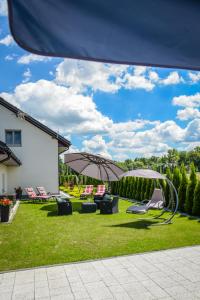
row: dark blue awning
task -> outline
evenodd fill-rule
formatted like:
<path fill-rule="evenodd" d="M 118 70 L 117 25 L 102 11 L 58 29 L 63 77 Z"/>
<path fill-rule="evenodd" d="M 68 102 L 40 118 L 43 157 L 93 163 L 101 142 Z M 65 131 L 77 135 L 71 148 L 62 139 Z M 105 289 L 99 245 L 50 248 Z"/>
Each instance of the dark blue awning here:
<path fill-rule="evenodd" d="M 17 43 L 25 49 L 31 52 L 42 55 L 65 57 L 97 61 L 127 64 L 158 66 L 200 70 L 200 0 L 194 0 L 76 0 L 8 0 L 9 6 L 9 15 L 11 31 Z"/>

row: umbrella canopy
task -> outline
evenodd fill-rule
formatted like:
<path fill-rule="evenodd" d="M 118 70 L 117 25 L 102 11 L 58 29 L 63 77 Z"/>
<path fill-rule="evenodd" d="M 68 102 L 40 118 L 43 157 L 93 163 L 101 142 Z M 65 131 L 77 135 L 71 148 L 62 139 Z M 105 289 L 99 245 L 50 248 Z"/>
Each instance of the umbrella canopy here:
<path fill-rule="evenodd" d="M 147 169 L 137 169 L 135 170 L 129 171 L 121 175 L 121 177 L 139 177 L 151 179 L 166 179 L 166 177 L 158 172 L 153 170 Z"/>
<path fill-rule="evenodd" d="M 122 0 L 111 0 L 107 1 L 91 0 L 47 0 L 43 1 L 31 0 L 8 0 L 9 8 L 9 21 L 12 34 L 17 43 L 26 50 L 41 55 L 67 57 L 72 58 L 106 62 L 171 67 L 200 70 L 200 28 L 199 24 L 200 12 L 200 1 L 196 0 Z"/>
<path fill-rule="evenodd" d="M 64 160 L 67 165 L 75 171 L 80 174 L 104 181 L 117 181 L 120 179 L 120 175 L 124 173 L 124 170 L 123 170 L 119 167 L 111 160 L 103 158 L 102 156 L 90 154 L 85 152 L 80 152 L 82 153 L 73 153 L 65 154 L 65 156 Z"/>

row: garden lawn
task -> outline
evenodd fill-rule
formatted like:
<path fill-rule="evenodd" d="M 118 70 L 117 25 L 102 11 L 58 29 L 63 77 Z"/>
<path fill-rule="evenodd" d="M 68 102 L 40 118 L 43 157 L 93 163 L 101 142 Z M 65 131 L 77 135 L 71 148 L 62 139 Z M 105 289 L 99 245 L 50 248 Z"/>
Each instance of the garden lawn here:
<path fill-rule="evenodd" d="M 73 215 L 65 216 L 57 216 L 57 205 L 53 202 L 43 204 L 21 203 L 16 216 L 12 224 L 0 224 L 0 247 L 1 251 L 0 260 L 0 271 L 54 264 L 71 262 L 115 256 L 163 249 L 200 244 L 200 221 L 177 215 L 174 220 L 172 225 L 152 226 L 150 220 L 143 221 L 139 215 L 127 214 L 125 212 L 130 203 L 124 200 L 120 200 L 120 213 L 113 215 L 100 215 L 99 212 L 88 214 L 83 214 L 79 213 L 81 203 L 80 200 L 73 200 L 73 207 L 74 211 Z"/>

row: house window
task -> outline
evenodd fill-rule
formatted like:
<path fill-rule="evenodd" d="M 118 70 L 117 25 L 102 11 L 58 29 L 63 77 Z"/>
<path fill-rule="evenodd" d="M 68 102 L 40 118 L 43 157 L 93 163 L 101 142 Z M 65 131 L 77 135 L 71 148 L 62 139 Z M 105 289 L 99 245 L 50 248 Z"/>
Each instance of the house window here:
<path fill-rule="evenodd" d="M 21 131 L 19 130 L 6 130 L 5 133 L 5 140 L 7 145 L 9 146 L 13 146 L 17 147 L 21 146 Z"/>

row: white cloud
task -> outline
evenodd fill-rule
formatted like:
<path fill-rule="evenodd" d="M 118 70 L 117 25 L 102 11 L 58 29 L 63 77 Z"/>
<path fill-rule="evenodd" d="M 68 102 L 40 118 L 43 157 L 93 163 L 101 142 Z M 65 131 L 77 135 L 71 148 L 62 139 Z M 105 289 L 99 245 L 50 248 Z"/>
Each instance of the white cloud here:
<path fill-rule="evenodd" d="M 192 82 L 193 83 L 198 83 L 196 82 L 200 81 L 200 72 L 194 72 L 196 73 L 192 72 L 189 72 L 188 75 Z"/>
<path fill-rule="evenodd" d="M 98 154 L 110 159 L 112 158 L 110 154 L 108 153 L 108 149 L 107 145 L 105 141 L 101 135 L 96 135 L 91 138 L 92 139 L 86 140 L 84 140 L 82 144 L 83 144 L 83 151 L 95 154 Z"/>
<path fill-rule="evenodd" d="M 160 80 L 160 82 L 164 85 L 173 85 L 181 83 L 179 82 L 183 82 L 182 76 L 181 78 L 178 73 L 178 72 L 174 71 L 175 72 L 171 72 L 165 79 Z"/>
<path fill-rule="evenodd" d="M 0 16 L 6 16 L 7 14 L 7 1 L 5 0 L 0 0 Z"/>
<path fill-rule="evenodd" d="M 14 56 L 12 55 L 7 55 L 5 58 L 6 61 L 12 61 L 14 58 Z"/>
<path fill-rule="evenodd" d="M 51 57 L 47 57 L 34 54 L 26 54 L 22 56 L 18 59 L 17 63 L 18 62 L 20 64 L 29 64 L 35 62 L 46 62 L 51 60 L 52 59 Z"/>
<path fill-rule="evenodd" d="M 74 60 L 70 59 L 66 59 L 58 65 L 56 71 L 56 82 L 66 85 L 67 87 L 71 87 L 77 92 L 81 92 L 89 87 L 96 91 L 98 90 L 106 92 L 110 92 L 112 93 L 117 91 L 120 87 L 120 82 L 116 80 L 127 70 L 127 66 L 116 65 L 112 65 L 94 62 L 82 61 Z"/>
<path fill-rule="evenodd" d="M 85 96 L 80 94 L 76 94 L 69 88 L 57 85 L 54 81 L 40 80 L 38 82 L 32 83 L 21 84 L 16 87 L 14 93 L 2 93 L 1 96 L 11 102 L 18 105 L 25 111 L 35 115 L 33 116 L 40 120 L 46 120 L 47 124 L 55 130 L 59 129 L 62 134 L 72 134 L 70 133 L 83 134 L 93 133 L 95 134 L 108 132 L 109 128 L 112 124 L 112 120 L 107 117 L 102 115 L 97 109 L 95 104 L 90 96 Z"/>
<path fill-rule="evenodd" d="M 133 73 L 134 74 L 127 73 L 124 77 L 124 82 L 123 87 L 127 89 L 143 89 L 147 91 L 152 91 L 155 86 L 156 85 L 144 76 L 140 75 L 136 75 Z"/>
<path fill-rule="evenodd" d="M 200 118 L 198 119 L 199 118 L 195 119 L 188 123 L 188 124 L 185 130 L 184 141 L 189 143 L 192 142 L 199 142 L 200 140 Z"/>
<path fill-rule="evenodd" d="M 150 71 L 149 74 L 149 79 L 154 82 L 158 82 L 159 81 L 159 77 L 158 73 L 157 73 L 154 71 Z"/>
<path fill-rule="evenodd" d="M 8 35 L 7 36 L 0 40 L 0 44 L 7 46 L 12 46 L 14 43 L 14 41 L 11 35 L 10 34 Z"/>
<path fill-rule="evenodd" d="M 186 108 L 177 111 L 177 118 L 181 120 L 187 120 L 196 118 L 200 118 L 200 110 L 198 109 L 200 106 L 200 93 L 196 93 L 195 95 L 188 95 L 190 96 L 183 95 L 175 97 L 172 99 L 172 103 L 173 105 L 185 107 Z"/>
<path fill-rule="evenodd" d="M 182 110 L 178 110 L 177 113 L 177 118 L 184 121 L 187 120 L 196 118 L 200 118 L 200 111 L 197 109 L 190 107 L 188 107 Z"/>
<path fill-rule="evenodd" d="M 173 105 L 188 107 L 199 107 L 200 105 L 200 93 L 196 93 L 195 95 L 188 95 L 190 96 L 183 95 L 176 97 L 175 96 L 172 100 Z"/>
<path fill-rule="evenodd" d="M 30 70 L 28 67 L 25 72 L 24 71 L 23 76 L 24 78 L 22 82 L 25 83 L 29 81 L 32 75 Z"/>
<path fill-rule="evenodd" d="M 134 75 L 137 76 L 143 75 L 147 70 L 147 67 L 143 66 L 138 66 L 134 67 Z"/>

